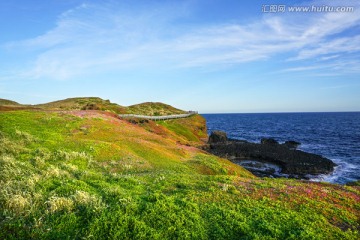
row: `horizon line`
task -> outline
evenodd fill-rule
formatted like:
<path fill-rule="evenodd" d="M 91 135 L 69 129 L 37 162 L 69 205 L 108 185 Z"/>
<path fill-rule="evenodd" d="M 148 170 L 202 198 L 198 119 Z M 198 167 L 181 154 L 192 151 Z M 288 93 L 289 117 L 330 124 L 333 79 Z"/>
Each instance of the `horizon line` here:
<path fill-rule="evenodd" d="M 348 111 L 290 111 L 272 112 L 220 112 L 214 113 L 216 112 L 210 113 L 199 113 L 199 115 L 205 114 L 203 115 L 222 114 L 279 114 L 296 113 L 334 113 L 360 113 L 360 110 L 350 110 Z"/>

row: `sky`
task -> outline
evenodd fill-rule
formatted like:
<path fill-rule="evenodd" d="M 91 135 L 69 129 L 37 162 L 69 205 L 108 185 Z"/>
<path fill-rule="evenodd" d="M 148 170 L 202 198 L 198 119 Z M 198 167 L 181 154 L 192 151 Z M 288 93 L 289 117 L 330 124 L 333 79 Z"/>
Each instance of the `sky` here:
<path fill-rule="evenodd" d="M 144 0 L 13 0 L 0 2 L 0 98 L 10 99 L 24 104 L 38 104 L 73 97 L 97 96 L 125 106 L 145 102 L 163 102 L 185 110 L 196 110 L 202 113 L 300 112 L 335 111 L 360 111 L 360 0 L 295 1 L 286 1 L 285 10 L 281 12 L 279 5 L 284 5 L 284 1 L 270 0 L 233 1 L 229 0 L 148 1 Z M 351 6 L 353 11 L 333 12 L 320 9 L 331 6 L 342 7 Z M 319 7 L 315 12 L 292 12 L 290 7 Z"/>

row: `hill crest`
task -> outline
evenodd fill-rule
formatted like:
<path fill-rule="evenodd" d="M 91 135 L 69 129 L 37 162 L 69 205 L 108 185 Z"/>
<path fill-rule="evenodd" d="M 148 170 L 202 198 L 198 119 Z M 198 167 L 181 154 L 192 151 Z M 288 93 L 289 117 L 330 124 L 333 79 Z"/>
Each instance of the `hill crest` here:
<path fill-rule="evenodd" d="M 32 108 L 48 110 L 96 110 L 112 112 L 118 114 L 135 114 L 153 116 L 159 116 L 175 114 L 182 114 L 187 112 L 164 103 L 158 102 L 147 102 L 131 105 L 127 107 L 103 99 L 98 97 L 75 97 L 73 98 L 68 98 L 61 100 L 54 101 L 46 103 L 33 105 L 25 105 L 17 103 L 17 102 L 5 99 L 0 99 L 0 106 L 5 109 L 10 109 L 7 107 L 3 107 L 9 105 L 16 106 L 16 108 L 11 108 L 11 110 L 18 110 L 26 108 Z"/>
<path fill-rule="evenodd" d="M 0 105 L 21 105 L 19 103 L 14 101 L 0 98 Z"/>

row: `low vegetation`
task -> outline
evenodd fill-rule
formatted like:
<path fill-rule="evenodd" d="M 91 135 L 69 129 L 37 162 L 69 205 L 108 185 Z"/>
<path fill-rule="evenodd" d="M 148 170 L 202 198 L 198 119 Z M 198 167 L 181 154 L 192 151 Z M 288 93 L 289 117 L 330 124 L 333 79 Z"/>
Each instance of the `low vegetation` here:
<path fill-rule="evenodd" d="M 70 98 L 66 99 L 42 104 L 32 105 L 23 105 L 18 103 L 14 101 L 4 99 L 0 99 L 0 111 L 8 110 L 12 110 L 35 109 L 64 111 L 75 110 L 94 110 L 105 111 L 118 114 L 135 114 L 153 116 L 160 116 L 186 113 L 185 111 L 175 108 L 169 105 L 157 102 L 147 102 L 139 104 L 133 105 L 127 107 L 119 105 L 115 103 L 111 103 L 110 100 L 104 100 L 100 98 L 96 97 L 83 97 L 79 98 Z"/>
<path fill-rule="evenodd" d="M 215 157 L 195 148 L 207 134 L 204 119 L 198 115 L 189 118 L 156 122 L 132 123 L 120 119 L 106 111 L 72 111 L 20 110 L 22 111 L 0 111 L 0 239 L 282 239 L 359 239 L 360 186 L 347 186 L 283 179 L 258 179 L 244 169 L 226 160 Z"/>
<path fill-rule="evenodd" d="M 173 135 L 180 136 L 182 141 L 185 145 L 188 141 L 192 142 L 192 145 L 199 145 L 195 143 L 199 143 L 200 145 L 205 141 L 207 140 L 207 133 L 206 122 L 204 118 L 199 115 L 194 115 L 187 118 L 183 118 L 179 119 L 163 121 L 159 121 L 158 124 L 164 127 L 169 130 Z"/>
<path fill-rule="evenodd" d="M 19 103 L 17 103 L 17 102 L 5 99 L 1 99 L 0 97 L 0 105 L 19 105 Z"/>
<path fill-rule="evenodd" d="M 178 109 L 166 104 L 155 102 L 145 102 L 147 103 L 143 103 L 129 106 L 127 109 L 127 113 L 154 116 L 160 116 L 176 114 L 181 114 L 185 113 L 185 111 Z"/>
<path fill-rule="evenodd" d="M 83 98 L 70 98 L 63 100 L 56 101 L 44 104 L 35 105 L 35 108 L 36 107 L 49 110 L 98 110 L 111 112 L 116 113 L 123 113 L 126 111 L 124 107 L 114 103 L 112 103 L 108 100 L 104 100 L 100 98 L 94 97 L 85 97 Z"/>

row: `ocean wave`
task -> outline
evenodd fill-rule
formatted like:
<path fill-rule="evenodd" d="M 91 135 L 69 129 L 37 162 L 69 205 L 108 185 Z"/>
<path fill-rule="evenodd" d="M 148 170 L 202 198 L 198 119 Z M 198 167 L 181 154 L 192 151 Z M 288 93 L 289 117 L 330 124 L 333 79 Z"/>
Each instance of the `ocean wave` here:
<path fill-rule="evenodd" d="M 347 182 L 356 180 L 357 179 L 353 177 L 355 177 L 358 170 L 358 169 L 357 165 L 348 162 L 340 159 L 332 159 L 338 166 L 335 167 L 333 172 L 329 174 L 323 174 L 315 176 L 308 176 L 310 180 L 311 181 L 320 182 L 341 183 L 345 183 Z"/>

